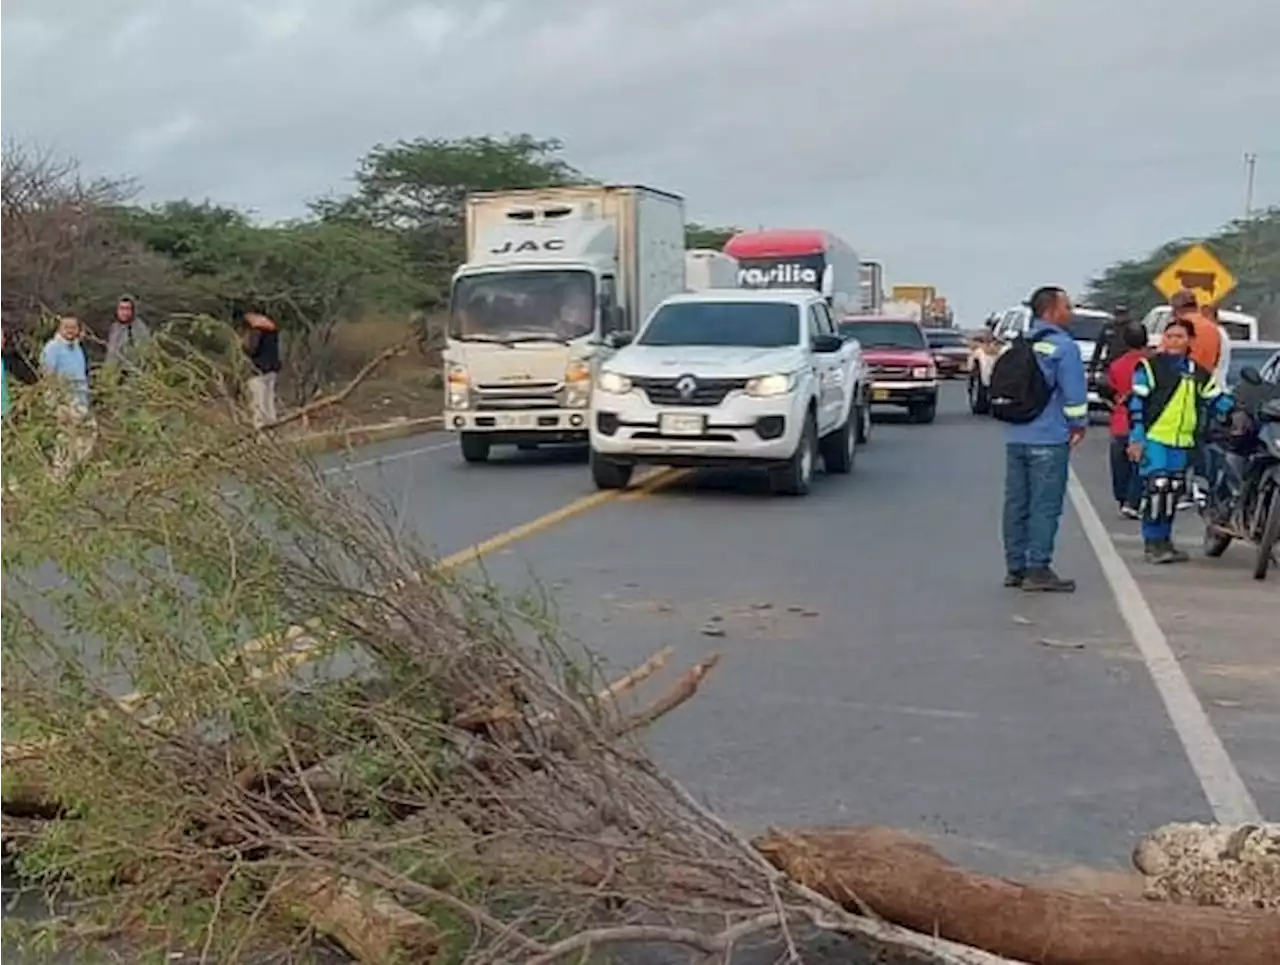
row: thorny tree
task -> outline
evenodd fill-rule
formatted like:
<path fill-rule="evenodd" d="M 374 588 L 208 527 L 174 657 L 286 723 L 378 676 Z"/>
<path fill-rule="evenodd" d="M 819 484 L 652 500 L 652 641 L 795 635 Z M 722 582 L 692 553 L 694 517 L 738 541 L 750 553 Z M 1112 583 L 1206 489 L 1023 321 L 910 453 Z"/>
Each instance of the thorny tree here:
<path fill-rule="evenodd" d="M 815 924 L 939 962 L 990 960 L 841 908 L 786 879 L 652 763 L 634 738 L 637 731 L 684 696 L 677 691 L 636 710 L 621 695 L 634 680 L 603 691 L 591 663 L 569 657 L 543 607 L 502 598 L 490 585 L 453 576 L 403 539 L 377 508 L 326 480 L 283 443 L 253 437 L 224 388 L 229 373 L 179 346 L 161 343 L 135 379 L 104 388 L 96 453 L 70 480 L 54 483 L 46 459 L 58 431 L 46 392 L 22 396 L 4 433 L 3 649 L 6 816 L 53 819 L 28 822 L 20 862 L 26 874 L 77 899 L 77 927 L 52 932 L 62 942 L 121 931 L 144 948 L 196 947 L 208 961 L 234 962 L 265 947 L 300 953 L 302 935 L 321 930 L 366 961 L 548 963 L 616 943 L 675 942 L 718 962 L 733 945 L 766 931 L 790 936 Z M 682 681 L 687 694 L 705 667 Z"/>

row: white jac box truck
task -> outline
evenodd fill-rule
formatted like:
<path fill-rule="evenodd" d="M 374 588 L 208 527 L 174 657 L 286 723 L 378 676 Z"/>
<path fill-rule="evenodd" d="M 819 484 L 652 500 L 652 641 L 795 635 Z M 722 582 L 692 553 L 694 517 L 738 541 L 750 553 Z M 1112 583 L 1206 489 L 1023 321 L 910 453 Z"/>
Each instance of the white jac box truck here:
<path fill-rule="evenodd" d="M 695 292 L 713 289 L 737 288 L 738 284 L 738 274 L 739 266 L 736 259 L 720 251 L 712 249 L 689 249 L 685 254 L 686 287 L 688 291 Z"/>
<path fill-rule="evenodd" d="M 453 274 L 448 335 L 444 357 L 446 384 L 444 427 L 460 436 L 462 454 L 468 462 L 484 462 L 496 443 L 531 448 L 543 443 L 586 442 L 588 405 L 595 372 L 603 358 L 611 354 L 613 332 L 634 332 L 661 300 L 685 288 L 684 201 L 677 195 L 645 187 L 594 185 L 479 193 L 466 199 L 466 262 Z"/>

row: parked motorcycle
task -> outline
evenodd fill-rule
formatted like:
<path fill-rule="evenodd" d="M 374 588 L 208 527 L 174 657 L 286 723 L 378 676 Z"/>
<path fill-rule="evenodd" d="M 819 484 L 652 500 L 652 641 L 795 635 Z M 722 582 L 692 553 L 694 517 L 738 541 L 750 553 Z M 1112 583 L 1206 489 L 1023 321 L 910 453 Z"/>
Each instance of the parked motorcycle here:
<path fill-rule="evenodd" d="M 1253 574 L 1257 580 L 1265 579 L 1280 541 L 1280 385 L 1264 382 L 1255 368 L 1247 366 L 1240 374 L 1241 383 L 1236 393 L 1236 409 L 1230 418 L 1230 429 L 1219 433 L 1209 444 L 1209 463 L 1213 468 L 1199 508 L 1205 523 L 1204 550 L 1209 557 L 1220 557 L 1234 540 L 1252 544 L 1257 552 Z"/>

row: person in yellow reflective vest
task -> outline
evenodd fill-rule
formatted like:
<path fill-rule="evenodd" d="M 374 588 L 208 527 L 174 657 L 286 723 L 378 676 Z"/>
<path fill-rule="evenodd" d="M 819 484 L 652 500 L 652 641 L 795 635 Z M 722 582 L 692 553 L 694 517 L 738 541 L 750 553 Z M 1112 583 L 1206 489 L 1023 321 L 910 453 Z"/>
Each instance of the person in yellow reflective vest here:
<path fill-rule="evenodd" d="M 1175 513 L 1187 486 L 1187 473 L 1203 426 L 1207 424 L 1209 411 L 1230 412 L 1234 401 L 1224 393 L 1215 376 L 1188 355 L 1194 335 L 1191 324 L 1175 319 L 1166 327 L 1159 352 L 1136 367 L 1129 404 L 1131 423 L 1128 449 L 1129 457 L 1138 464 L 1143 486 L 1142 532 L 1146 560 L 1161 564 L 1185 562 L 1189 555 L 1174 546 L 1172 535 Z"/>

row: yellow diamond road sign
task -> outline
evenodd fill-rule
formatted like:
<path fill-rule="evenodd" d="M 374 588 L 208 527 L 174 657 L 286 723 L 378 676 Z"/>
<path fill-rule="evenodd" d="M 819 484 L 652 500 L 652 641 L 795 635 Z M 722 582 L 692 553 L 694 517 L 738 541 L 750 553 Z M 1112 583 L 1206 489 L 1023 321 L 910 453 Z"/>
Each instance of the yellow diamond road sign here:
<path fill-rule="evenodd" d="M 1168 300 L 1179 290 L 1188 289 L 1194 292 L 1200 304 L 1212 304 L 1220 302 L 1237 284 L 1237 279 L 1204 244 L 1196 244 L 1186 250 L 1163 270 L 1154 281 L 1154 285 Z"/>

